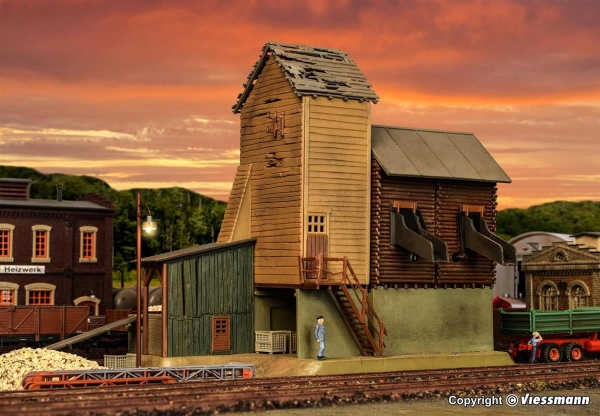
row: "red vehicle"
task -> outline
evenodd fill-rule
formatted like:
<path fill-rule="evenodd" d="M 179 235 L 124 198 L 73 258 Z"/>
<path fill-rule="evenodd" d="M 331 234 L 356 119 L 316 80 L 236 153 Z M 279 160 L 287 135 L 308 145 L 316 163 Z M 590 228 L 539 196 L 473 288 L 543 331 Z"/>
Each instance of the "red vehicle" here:
<path fill-rule="evenodd" d="M 500 309 L 500 330 L 503 335 L 513 335 L 521 337 L 520 341 L 510 344 L 508 353 L 518 361 L 528 361 L 531 354 L 532 346 L 528 344 L 533 332 L 538 331 L 544 339 L 538 344 L 536 360 L 548 363 L 553 363 L 563 361 L 571 362 L 583 360 L 587 354 L 600 353 L 600 341 L 597 336 L 600 331 L 600 308 L 588 307 L 581 307 L 573 310 L 561 311 L 543 311 L 533 310 L 525 312 L 506 312 Z"/>

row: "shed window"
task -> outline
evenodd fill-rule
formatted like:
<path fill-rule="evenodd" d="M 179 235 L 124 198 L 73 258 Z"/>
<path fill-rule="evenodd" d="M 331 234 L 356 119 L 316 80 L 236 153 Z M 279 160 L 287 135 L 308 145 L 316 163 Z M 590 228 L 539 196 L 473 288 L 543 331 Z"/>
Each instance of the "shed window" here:
<path fill-rule="evenodd" d="M 212 336 L 211 347 L 212 351 L 227 351 L 231 349 L 230 340 L 231 336 L 230 331 L 230 316 L 213 316 L 211 324 L 212 332 Z"/>
<path fill-rule="evenodd" d="M 321 214 L 315 215 L 310 214 L 307 218 L 307 233 L 327 233 L 326 215 Z"/>

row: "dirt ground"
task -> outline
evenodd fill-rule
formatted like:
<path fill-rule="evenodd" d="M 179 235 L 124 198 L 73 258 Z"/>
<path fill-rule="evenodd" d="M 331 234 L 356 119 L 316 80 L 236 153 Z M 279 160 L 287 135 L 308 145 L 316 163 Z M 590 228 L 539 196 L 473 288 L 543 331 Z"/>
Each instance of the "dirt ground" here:
<path fill-rule="evenodd" d="M 266 416 L 333 416 L 352 415 L 383 416 L 458 415 L 486 416 L 533 415 L 553 416 L 564 415 L 593 415 L 600 416 L 600 389 L 581 389 L 573 390 L 531 393 L 531 396 L 545 397 L 562 395 L 567 396 L 589 396 L 589 405 L 568 406 L 562 405 L 519 405 L 512 407 L 505 404 L 507 395 L 503 395 L 503 404 L 487 407 L 480 405 L 473 407 L 466 407 L 459 405 L 451 405 L 447 398 L 431 400 L 416 400 L 382 403 L 360 404 L 293 409 L 260 411 L 255 413 Z M 194 358 L 190 357 L 173 358 L 171 362 L 160 365 L 202 365 L 236 363 L 248 363 L 256 366 L 256 378 L 273 377 L 282 377 L 296 375 L 315 375 L 322 363 L 316 360 L 305 360 L 297 359 L 295 355 L 254 353 L 231 356 L 206 356 Z M 154 365 L 145 361 L 143 365 Z M 327 360 L 332 364 L 336 360 Z"/>
<path fill-rule="evenodd" d="M 590 396 L 590 405 L 555 406 L 551 405 L 518 405 L 510 408 L 503 400 L 503 405 L 497 405 L 489 407 L 479 406 L 466 408 L 458 405 L 450 405 L 447 398 L 432 400 L 421 400 L 384 403 L 361 404 L 297 409 L 273 410 L 261 412 L 260 415 L 269 416 L 332 416 L 355 415 L 378 416 L 401 416 L 443 415 L 500 416 L 525 415 L 562 416 L 566 415 L 583 416 L 600 415 L 600 389 L 591 389 L 587 390 L 563 391 L 535 393 L 535 396 L 563 395 L 568 396 Z"/>

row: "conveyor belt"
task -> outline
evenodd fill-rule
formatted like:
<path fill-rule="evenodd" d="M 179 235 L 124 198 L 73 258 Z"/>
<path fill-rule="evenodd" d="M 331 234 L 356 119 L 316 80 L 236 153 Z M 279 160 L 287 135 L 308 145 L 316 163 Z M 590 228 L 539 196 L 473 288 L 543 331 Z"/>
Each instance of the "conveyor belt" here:
<path fill-rule="evenodd" d="M 103 326 L 86 332 L 73 337 L 68 338 L 64 340 L 50 345 L 46 347 L 46 349 L 57 350 L 62 348 L 73 344 L 93 337 L 112 330 L 122 327 L 135 321 L 137 316 L 135 315 L 130 315 L 128 317 Z"/>
<path fill-rule="evenodd" d="M 250 364 L 225 364 L 227 365 L 193 366 L 156 368 L 152 367 L 140 368 L 85 370 L 43 371 L 34 371 L 25 375 L 22 384 L 25 389 L 65 388 L 117 385 L 189 382 L 198 381 L 246 379 L 255 377 L 255 367 Z"/>

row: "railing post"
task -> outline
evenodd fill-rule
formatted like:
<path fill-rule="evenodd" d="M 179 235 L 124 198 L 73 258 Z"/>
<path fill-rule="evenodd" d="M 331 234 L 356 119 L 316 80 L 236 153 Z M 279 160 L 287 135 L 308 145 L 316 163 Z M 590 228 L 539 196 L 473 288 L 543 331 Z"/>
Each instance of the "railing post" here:
<path fill-rule="evenodd" d="M 317 277 L 317 285 L 320 286 L 322 282 L 323 266 L 323 253 L 319 253 L 317 256 L 317 266 L 318 270 Z"/>
<path fill-rule="evenodd" d="M 299 268 L 300 280 L 300 284 L 303 285 L 304 285 L 304 275 L 303 268 L 302 263 L 303 265 L 302 256 L 298 256 Z"/>

